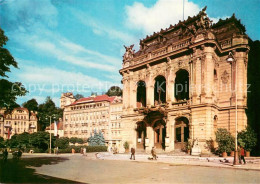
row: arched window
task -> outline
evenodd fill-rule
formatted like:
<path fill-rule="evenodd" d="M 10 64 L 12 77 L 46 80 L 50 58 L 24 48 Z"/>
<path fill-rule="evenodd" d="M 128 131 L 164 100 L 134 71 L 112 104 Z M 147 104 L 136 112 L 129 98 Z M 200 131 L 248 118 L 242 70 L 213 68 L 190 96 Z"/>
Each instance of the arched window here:
<path fill-rule="evenodd" d="M 137 105 L 138 109 L 140 107 L 146 107 L 146 83 L 143 81 L 139 81 L 137 84 Z"/>
<path fill-rule="evenodd" d="M 165 77 L 161 76 L 157 76 L 155 79 L 154 90 L 154 103 L 155 105 L 163 103 L 166 103 L 166 81 Z"/>
<path fill-rule="evenodd" d="M 188 71 L 187 71 L 183 69 L 176 71 L 175 86 L 175 97 L 177 101 L 182 100 L 188 100 L 189 98 L 189 75 Z"/>

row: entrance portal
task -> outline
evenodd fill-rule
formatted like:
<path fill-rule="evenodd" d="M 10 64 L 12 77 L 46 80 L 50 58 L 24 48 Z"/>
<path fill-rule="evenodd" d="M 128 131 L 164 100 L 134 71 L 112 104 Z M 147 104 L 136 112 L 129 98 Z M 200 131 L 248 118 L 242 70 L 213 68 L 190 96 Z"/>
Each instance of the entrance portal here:
<path fill-rule="evenodd" d="M 137 149 L 145 149 L 145 145 L 146 131 L 146 126 L 145 122 L 141 121 L 142 122 L 137 122 L 137 129 L 136 127 L 137 135 Z"/>
<path fill-rule="evenodd" d="M 188 141 L 189 137 L 189 120 L 185 117 L 178 117 L 180 118 L 176 118 L 175 127 L 175 149 L 184 149 L 185 145 Z"/>
<path fill-rule="evenodd" d="M 163 120 L 159 120 L 155 122 L 153 127 L 154 129 L 154 147 L 155 145 L 157 149 L 158 148 L 165 149 L 165 145 L 166 129 L 166 125 L 164 121 Z"/>

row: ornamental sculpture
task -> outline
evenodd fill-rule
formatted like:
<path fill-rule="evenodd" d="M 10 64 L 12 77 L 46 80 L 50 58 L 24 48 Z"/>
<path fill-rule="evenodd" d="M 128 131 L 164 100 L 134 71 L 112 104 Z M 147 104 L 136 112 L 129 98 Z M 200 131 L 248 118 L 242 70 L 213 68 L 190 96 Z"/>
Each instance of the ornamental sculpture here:
<path fill-rule="evenodd" d="M 126 50 L 126 51 L 123 57 L 123 61 L 125 61 L 133 58 L 133 57 L 135 50 L 133 50 L 134 45 L 135 44 L 131 45 L 128 47 L 124 45 L 124 46 Z"/>

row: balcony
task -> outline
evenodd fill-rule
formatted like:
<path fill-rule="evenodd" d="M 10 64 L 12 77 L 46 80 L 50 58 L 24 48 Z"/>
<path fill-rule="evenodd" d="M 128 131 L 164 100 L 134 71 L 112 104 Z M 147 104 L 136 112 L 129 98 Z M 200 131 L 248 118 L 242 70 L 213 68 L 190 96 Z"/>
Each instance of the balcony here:
<path fill-rule="evenodd" d="M 37 127 L 34 125 L 30 125 L 29 128 L 31 129 L 35 129 Z"/>
<path fill-rule="evenodd" d="M 5 129 L 6 128 L 10 128 L 12 126 L 9 124 L 4 124 Z"/>

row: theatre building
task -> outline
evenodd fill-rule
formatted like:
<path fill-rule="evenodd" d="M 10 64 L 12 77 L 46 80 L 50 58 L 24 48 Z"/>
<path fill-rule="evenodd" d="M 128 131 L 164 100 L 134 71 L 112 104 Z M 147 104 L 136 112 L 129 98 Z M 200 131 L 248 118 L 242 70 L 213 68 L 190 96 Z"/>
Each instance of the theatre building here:
<path fill-rule="evenodd" d="M 161 150 L 167 152 L 183 148 L 188 139 L 197 140 L 202 152 L 208 152 L 206 145 L 207 140 L 215 139 L 215 131 L 219 128 L 227 128 L 234 136 L 236 127 L 236 100 L 237 102 L 237 116 L 238 120 L 237 129 L 239 131 L 245 128 L 247 124 L 247 118 L 245 113 L 247 98 L 247 66 L 249 46 L 248 45 L 248 37 L 245 32 L 245 27 L 236 19 L 235 15 L 225 20 L 221 20 L 213 25 L 208 17 L 204 9 L 199 14 L 186 20 L 170 26 L 140 40 L 140 49 L 137 51 L 133 50 L 133 44 L 129 47 L 125 47 L 126 51 L 123 57 L 123 66 L 119 73 L 122 75 L 123 93 L 123 110 L 121 118 L 122 141 L 128 141 L 130 145 L 140 150 L 145 150 L 150 151 L 153 146 L 156 146 L 158 151 Z M 230 62 L 230 57 L 233 62 Z"/>

